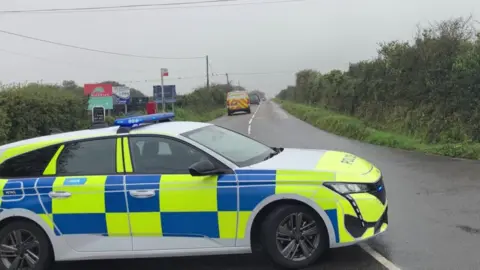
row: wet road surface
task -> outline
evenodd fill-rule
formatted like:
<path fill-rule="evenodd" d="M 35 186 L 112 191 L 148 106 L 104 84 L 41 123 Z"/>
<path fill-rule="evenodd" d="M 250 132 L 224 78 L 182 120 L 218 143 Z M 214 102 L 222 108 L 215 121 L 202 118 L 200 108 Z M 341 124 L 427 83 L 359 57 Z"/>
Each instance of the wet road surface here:
<path fill-rule="evenodd" d="M 253 108 L 252 114 L 240 114 L 216 119 L 214 123 L 237 131 L 250 136 L 272 146 L 341 150 L 356 154 L 372 162 L 383 171 L 389 201 L 389 229 L 386 234 L 369 241 L 368 245 L 401 269 L 480 269 L 480 162 L 454 159 L 375 146 L 347 139 L 324 132 L 290 115 L 282 110 L 275 103 L 267 102 L 260 105 L 257 112 L 253 113 L 257 107 Z M 264 257 L 250 255 L 221 256 L 138 260 L 116 260 L 89 262 L 74 262 L 57 264 L 54 269 L 88 269 L 92 270 L 111 268 L 122 270 L 137 268 L 147 270 L 151 269 L 240 270 L 266 270 L 275 269 Z M 332 250 L 317 264 L 309 269 L 388 269 L 378 262 L 368 253 L 358 246 Z"/>
<path fill-rule="evenodd" d="M 227 270 L 277 270 L 265 257 L 255 255 L 233 255 L 231 256 L 210 256 L 183 258 L 142 259 L 90 261 L 61 263 L 56 265 L 53 270 L 103 270 L 107 269 L 124 270 Z M 323 262 L 304 270 L 347 270 L 364 269 L 383 270 L 387 269 L 375 261 L 364 252 L 356 247 L 348 247 L 341 250 L 335 250 L 327 253 L 323 258 Z"/>

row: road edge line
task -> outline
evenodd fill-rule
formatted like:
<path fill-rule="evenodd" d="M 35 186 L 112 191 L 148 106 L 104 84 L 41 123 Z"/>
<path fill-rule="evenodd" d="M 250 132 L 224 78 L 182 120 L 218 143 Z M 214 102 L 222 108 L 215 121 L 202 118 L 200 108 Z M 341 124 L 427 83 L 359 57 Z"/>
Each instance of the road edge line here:
<path fill-rule="evenodd" d="M 361 244 L 358 244 L 361 248 L 376 260 L 385 267 L 390 270 L 402 270 L 392 262 L 376 251 L 371 247 L 367 244 L 363 243 L 359 243 Z"/>
<path fill-rule="evenodd" d="M 247 133 L 249 137 L 251 134 L 251 125 L 255 116 L 262 104 L 263 103 L 260 103 L 250 119 L 248 123 L 248 126 Z"/>

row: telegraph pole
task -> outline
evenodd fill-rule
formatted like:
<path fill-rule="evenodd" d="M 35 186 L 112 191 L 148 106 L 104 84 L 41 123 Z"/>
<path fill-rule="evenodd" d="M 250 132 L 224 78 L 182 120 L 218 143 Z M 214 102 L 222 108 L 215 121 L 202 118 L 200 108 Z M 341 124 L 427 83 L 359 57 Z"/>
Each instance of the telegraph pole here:
<path fill-rule="evenodd" d="M 210 72 L 209 69 L 209 58 L 207 54 L 206 56 L 206 67 L 207 83 L 207 90 L 210 86 L 209 73 Z"/>
<path fill-rule="evenodd" d="M 228 89 L 231 90 L 230 87 L 231 89 L 230 85 L 230 81 L 229 78 L 228 73 L 225 74 L 226 76 Z"/>

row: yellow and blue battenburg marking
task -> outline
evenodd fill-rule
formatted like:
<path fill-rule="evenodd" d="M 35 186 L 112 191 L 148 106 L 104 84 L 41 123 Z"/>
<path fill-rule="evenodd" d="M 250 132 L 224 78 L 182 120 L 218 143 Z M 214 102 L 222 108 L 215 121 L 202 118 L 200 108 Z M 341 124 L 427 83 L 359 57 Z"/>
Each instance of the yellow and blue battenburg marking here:
<path fill-rule="evenodd" d="M 0 180 L 0 188 L 3 192 L 0 207 L 9 209 L 16 208 L 27 209 L 41 216 L 57 235 L 88 234 L 122 237 L 132 236 L 166 236 L 203 237 L 229 239 L 242 239 L 246 237 L 245 233 L 247 224 L 252 212 L 261 201 L 270 196 L 281 193 L 302 193 L 298 185 L 282 185 L 283 181 L 289 182 L 289 175 L 275 170 L 237 170 L 231 175 L 195 177 L 188 175 L 125 175 L 62 177 L 44 177 L 40 178 Z M 335 238 L 339 241 L 338 225 L 336 204 L 329 203 L 320 206 L 325 210 L 335 230 Z M 52 192 L 70 192 L 72 197 L 55 199 L 48 195 Z M 138 191 L 155 191 L 147 197 L 135 196 Z M 298 178 L 298 174 L 292 174 L 290 178 Z M 322 200 L 316 202 L 322 204 Z"/>

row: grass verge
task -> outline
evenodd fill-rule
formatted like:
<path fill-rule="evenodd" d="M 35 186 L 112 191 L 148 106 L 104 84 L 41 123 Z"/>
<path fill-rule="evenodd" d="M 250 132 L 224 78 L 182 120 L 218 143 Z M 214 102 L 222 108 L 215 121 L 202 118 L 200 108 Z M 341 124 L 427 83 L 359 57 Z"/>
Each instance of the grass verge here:
<path fill-rule="evenodd" d="M 408 150 L 414 150 L 432 154 L 461 158 L 476 159 L 480 159 L 480 143 L 472 143 L 468 142 L 462 143 L 430 144 L 402 135 L 380 130 L 373 128 L 363 121 L 359 119 L 329 111 L 322 108 L 310 106 L 282 100 L 274 99 L 284 110 L 304 121 L 328 132 L 349 138 L 373 144 Z"/>

